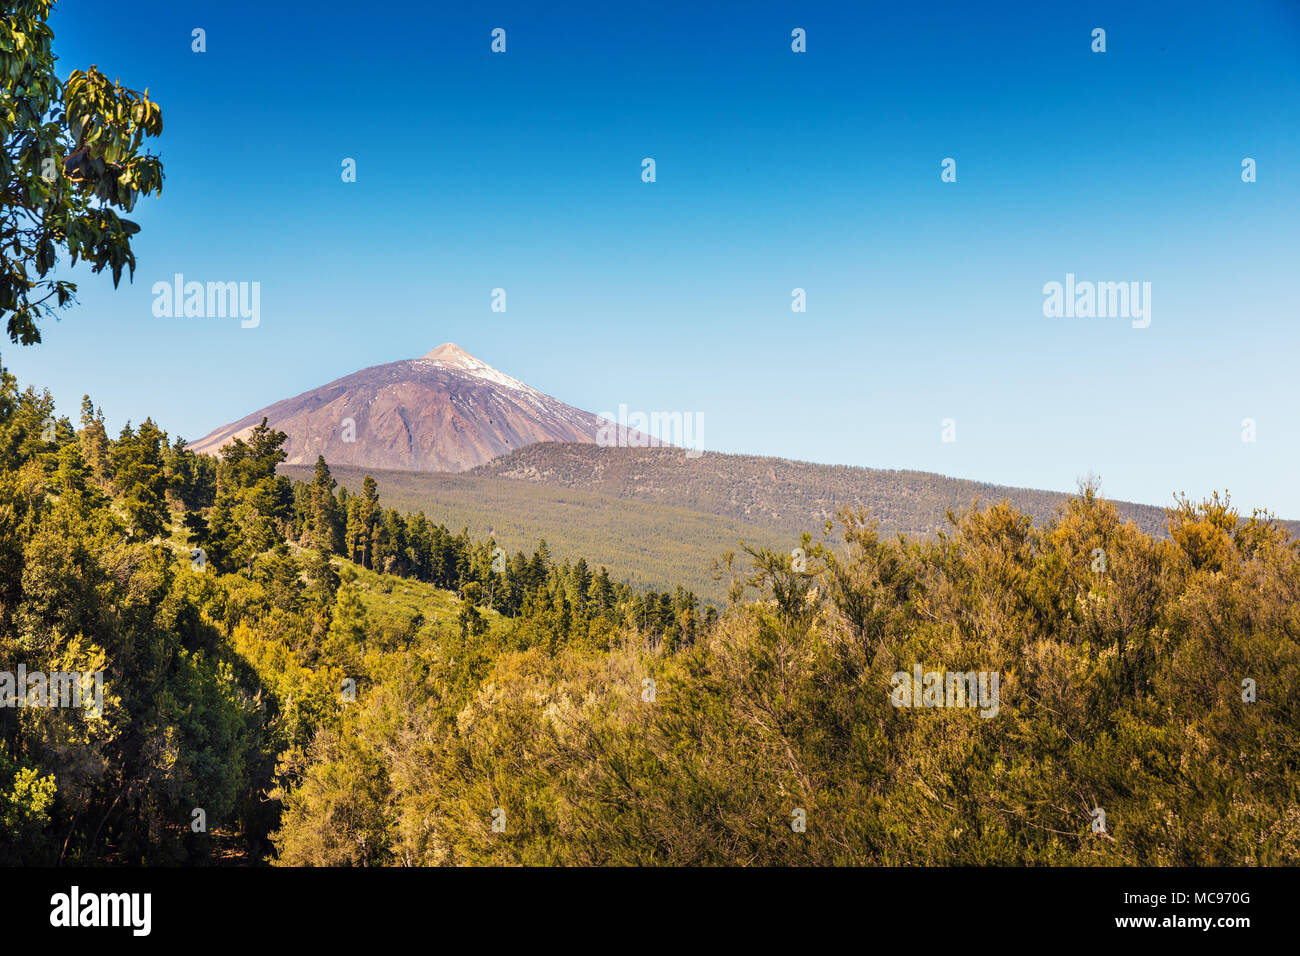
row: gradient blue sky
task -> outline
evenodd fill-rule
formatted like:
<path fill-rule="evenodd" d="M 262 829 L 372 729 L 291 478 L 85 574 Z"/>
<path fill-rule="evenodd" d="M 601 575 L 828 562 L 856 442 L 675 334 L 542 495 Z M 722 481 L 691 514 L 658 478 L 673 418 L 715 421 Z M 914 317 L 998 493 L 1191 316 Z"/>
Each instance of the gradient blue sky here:
<path fill-rule="evenodd" d="M 1109 496 L 1158 504 L 1227 487 L 1237 503 L 1300 519 L 1300 109 L 1300 3 L 1290 0 L 1196 2 L 835 4 L 536 4 L 140 2 L 125 9 L 93 0 L 61 0 L 53 20 L 62 74 L 91 63 L 154 96 L 164 109 L 165 192 L 137 207 L 137 278 L 120 289 L 79 269 L 81 300 L 30 349 L 4 343 L 0 356 L 22 383 L 49 387 L 67 415 L 89 391 L 114 428 L 149 415 L 186 439 L 364 366 L 416 356 L 447 340 L 551 395 L 585 409 L 681 410 L 702 414 L 706 448 L 835 463 L 924 470 L 1014 485 L 1066 490 L 1094 471 Z M 1070 272 L 1082 279 L 1152 282 L 1152 326 L 1138 331 L 1123 319 L 1044 319 L 1042 286 Z M 179 271 L 189 279 L 261 282 L 262 326 L 243 330 L 236 319 L 155 319 L 151 286 Z M 489 52 L 491 28 L 507 29 L 508 53 Z M 940 183 L 942 158 L 957 158 L 958 182 Z M 489 311 L 492 288 L 508 290 L 508 312 Z M 790 290 L 807 289 L 808 312 L 791 313 Z M 790 52 L 792 28 L 807 30 L 808 53 Z M 207 53 L 190 52 L 192 28 L 207 30 Z M 656 158 L 658 182 L 641 182 L 641 159 Z M 341 182 L 342 158 L 357 159 L 358 182 Z M 957 420 L 957 442 L 940 442 L 941 419 Z M 1258 182 L 1240 182 L 1245 156 L 1258 161 Z M 1092 54 L 1090 32 L 1107 29 L 1107 53 Z M 1241 420 L 1257 420 L 1257 442 L 1241 442 Z"/>

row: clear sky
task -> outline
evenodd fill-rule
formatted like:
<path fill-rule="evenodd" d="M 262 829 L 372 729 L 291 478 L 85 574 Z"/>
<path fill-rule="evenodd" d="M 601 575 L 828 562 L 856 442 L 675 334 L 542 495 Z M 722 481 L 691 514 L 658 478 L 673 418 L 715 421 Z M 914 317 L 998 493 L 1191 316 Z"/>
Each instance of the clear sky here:
<path fill-rule="evenodd" d="M 413 357 L 450 340 L 505 372 L 578 407 L 698 413 L 707 449 L 922 471 L 1066 491 L 1092 471 L 1109 496 L 1157 504 L 1226 487 L 1240 505 L 1300 519 L 1300 1 L 1078 2 L 466 4 L 213 2 L 61 0 L 53 21 L 62 74 L 93 63 L 131 87 L 147 87 L 163 109 L 164 193 L 137 206 L 136 282 L 118 289 L 80 269 L 80 304 L 43 328 L 44 344 L 0 350 L 21 383 L 48 387 L 72 417 L 88 391 L 116 428 L 149 415 L 186 439 L 364 366 Z M 178 272 L 188 280 L 261 282 L 261 326 L 244 330 L 237 319 L 154 317 L 152 285 Z M 1151 282 L 1151 325 L 1140 330 L 1124 318 L 1045 318 L 1043 286 L 1070 273 L 1080 280 Z M 941 160 L 957 160 L 957 182 L 941 182 Z M 506 289 L 507 312 L 490 311 L 492 289 Z M 806 289 L 807 312 L 791 312 L 793 288 Z M 792 29 L 806 30 L 807 53 L 791 51 Z M 655 158 L 657 182 L 642 182 L 642 158 Z M 495 27 L 506 29 L 506 53 L 490 52 Z M 205 29 L 207 52 L 191 52 L 193 28 Z M 342 160 L 356 159 L 357 182 L 342 182 Z M 1106 29 L 1106 53 L 1091 52 L 1095 27 Z M 1242 182 L 1244 157 L 1256 160 L 1257 182 Z M 940 440 L 945 418 L 956 420 L 956 442 Z M 1256 441 L 1242 442 L 1244 418 L 1255 420 Z"/>

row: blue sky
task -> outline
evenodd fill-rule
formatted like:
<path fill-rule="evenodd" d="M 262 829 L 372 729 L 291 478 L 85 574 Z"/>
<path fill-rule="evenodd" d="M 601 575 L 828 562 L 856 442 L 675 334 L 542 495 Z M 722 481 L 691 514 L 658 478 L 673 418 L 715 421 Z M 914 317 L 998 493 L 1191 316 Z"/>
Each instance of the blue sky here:
<path fill-rule="evenodd" d="M 697 412 L 706 448 L 834 463 L 924 470 L 1020 486 L 1072 490 L 1082 474 L 1098 473 L 1109 496 L 1157 504 L 1226 487 L 1240 505 L 1300 519 L 1300 238 L 1300 2 L 1279 0 L 1212 3 L 552 4 L 136 3 L 130 15 L 95 0 L 61 0 L 53 21 L 62 74 L 93 63 L 132 87 L 147 87 L 163 109 L 164 194 L 139 205 L 136 282 L 118 288 L 79 269 L 80 304 L 43 328 L 43 345 L 0 350 L 22 383 L 48 387 L 70 416 L 88 391 L 114 427 L 149 416 L 186 439 L 364 366 L 417 356 L 448 340 L 535 387 L 594 413 L 618 408 Z M 155 318 L 151 286 L 179 272 L 191 280 L 261 282 L 261 326 L 243 330 L 237 320 Z M 1043 317 L 1043 285 L 1070 273 L 1082 280 L 1151 282 L 1151 321 Z M 506 54 L 489 51 L 494 27 L 507 30 Z M 957 159 L 957 182 L 940 182 L 943 158 Z M 807 30 L 807 53 L 790 51 L 793 28 Z M 656 159 L 657 182 L 641 182 L 642 158 Z M 792 288 L 806 289 L 807 312 L 791 312 Z M 1242 158 L 1257 161 L 1257 182 L 1241 182 Z M 357 182 L 341 182 L 343 158 L 357 160 Z M 193 28 L 206 30 L 207 53 L 191 52 Z M 1093 28 L 1106 29 L 1106 53 L 1091 52 Z M 507 312 L 489 309 L 496 287 L 507 290 Z M 940 441 L 945 418 L 956 420 L 956 442 Z M 1256 441 L 1242 442 L 1244 418 L 1256 421 Z"/>

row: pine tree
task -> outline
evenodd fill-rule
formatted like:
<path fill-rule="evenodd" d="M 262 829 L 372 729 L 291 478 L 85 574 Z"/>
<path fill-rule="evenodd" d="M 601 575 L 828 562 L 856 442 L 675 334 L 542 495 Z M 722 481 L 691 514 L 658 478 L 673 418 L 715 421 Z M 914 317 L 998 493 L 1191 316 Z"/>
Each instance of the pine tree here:
<path fill-rule="evenodd" d="M 613 587 L 606 568 L 602 566 L 597 574 L 591 579 L 588 589 L 588 603 L 596 613 L 607 614 L 613 609 L 614 603 Z"/>
<path fill-rule="evenodd" d="M 342 549 L 342 533 L 339 506 L 333 492 L 338 483 L 333 478 L 323 456 L 318 456 L 313 481 L 309 487 L 308 502 L 309 510 L 306 521 L 306 538 L 309 547 L 320 549 L 328 553 L 334 553 Z"/>
<path fill-rule="evenodd" d="M 82 447 L 82 456 L 94 481 L 102 488 L 107 488 L 109 475 L 108 454 L 109 440 L 105 429 L 102 409 L 98 409 L 94 407 L 89 395 L 83 395 L 80 419 L 81 428 L 80 439 Z"/>
<path fill-rule="evenodd" d="M 587 595 L 593 578 L 585 558 L 579 558 L 572 571 L 572 588 L 575 607 L 580 615 L 585 615 L 587 608 Z"/>
<path fill-rule="evenodd" d="M 110 451 L 114 490 L 126 515 L 130 532 L 135 539 L 147 540 L 165 533 L 168 526 L 169 512 L 165 499 L 167 483 L 162 453 L 166 437 L 149 418 L 135 431 L 128 422 Z"/>
<path fill-rule="evenodd" d="M 344 553 L 347 558 L 364 567 L 369 567 L 370 544 L 369 537 L 363 517 L 363 502 L 358 496 L 348 498 L 344 538 Z"/>
<path fill-rule="evenodd" d="M 379 513 L 377 485 L 372 476 L 366 475 L 363 481 L 362 493 L 358 503 L 357 517 L 359 524 L 357 531 L 357 542 L 361 556 L 358 563 L 367 568 L 374 568 L 375 535 Z"/>

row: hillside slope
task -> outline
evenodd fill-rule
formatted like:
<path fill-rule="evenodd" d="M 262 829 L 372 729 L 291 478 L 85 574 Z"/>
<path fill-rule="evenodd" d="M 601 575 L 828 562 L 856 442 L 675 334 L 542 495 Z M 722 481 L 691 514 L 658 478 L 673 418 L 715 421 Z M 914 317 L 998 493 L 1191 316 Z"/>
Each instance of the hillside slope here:
<path fill-rule="evenodd" d="M 819 539 L 825 523 L 842 507 L 866 507 L 885 533 L 928 537 L 948 527 L 946 512 L 1006 500 L 1040 525 L 1053 517 L 1068 495 L 950 478 L 931 473 L 820 465 L 778 459 L 710 453 L 690 459 L 677 449 L 613 448 L 567 443 L 538 443 L 459 475 L 369 469 L 332 464 L 333 477 L 354 492 L 368 473 L 376 478 L 382 504 L 406 513 L 422 510 L 433 520 L 484 538 L 492 534 L 505 549 L 529 551 L 544 537 L 558 559 L 578 554 L 607 567 L 614 578 L 657 590 L 681 583 L 712 602 L 725 599 L 725 585 L 712 579 L 713 559 L 745 543 L 789 550 L 805 530 Z M 1155 537 L 1167 533 L 1163 508 L 1117 501 L 1119 516 Z M 313 471 L 305 466 L 281 466 L 284 474 L 309 482 Z"/>
<path fill-rule="evenodd" d="M 558 562 L 583 556 L 594 567 L 605 566 L 613 578 L 641 588 L 667 589 L 680 584 L 713 603 L 725 600 L 725 585 L 712 579 L 711 562 L 726 550 L 738 551 L 740 540 L 759 546 L 793 548 L 798 541 L 760 524 L 672 507 L 652 502 L 631 501 L 583 490 L 541 486 L 526 482 L 433 473 L 375 470 L 343 465 L 330 467 L 334 478 L 351 492 L 358 492 L 367 473 L 376 479 L 381 505 L 403 512 L 425 511 L 426 516 L 456 532 L 467 526 L 472 537 L 485 539 L 492 535 L 506 551 L 530 553 L 543 538 Z M 313 468 L 282 465 L 279 471 L 292 478 L 310 482 Z"/>
<path fill-rule="evenodd" d="M 988 504 L 1004 499 L 1040 524 L 1049 519 L 1068 496 L 1062 493 L 1009 487 L 910 470 L 888 470 L 816 464 L 764 457 L 708 453 L 692 459 L 671 448 L 611 448 L 546 442 L 525 448 L 471 470 L 468 476 L 531 483 L 547 487 L 589 491 L 621 499 L 652 503 L 744 521 L 788 535 L 816 531 L 842 507 L 866 507 L 886 534 L 931 535 L 947 527 L 946 510 L 968 508 L 976 499 Z M 1118 513 L 1147 533 L 1159 536 L 1166 532 L 1163 508 L 1117 501 Z"/>

